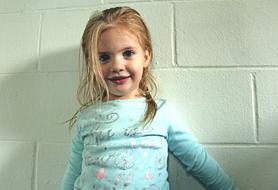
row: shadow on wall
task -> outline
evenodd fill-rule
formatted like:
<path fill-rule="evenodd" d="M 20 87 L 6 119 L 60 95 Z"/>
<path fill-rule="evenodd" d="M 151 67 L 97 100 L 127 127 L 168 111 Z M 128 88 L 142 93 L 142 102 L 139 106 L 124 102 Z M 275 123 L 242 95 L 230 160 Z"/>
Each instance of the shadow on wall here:
<path fill-rule="evenodd" d="M 68 143 L 70 136 L 67 124 L 60 123 L 70 118 L 79 106 L 75 97 L 78 82 L 77 61 L 73 56 L 78 52 L 78 48 L 73 48 L 44 56 L 41 58 L 42 67 L 41 71 L 37 71 L 38 60 L 34 59 L 24 63 L 25 69 L 17 62 L 9 64 L 18 65 L 19 69 L 0 73 L 0 132 L 0 185 L 2 189 L 18 190 L 16 189 L 29 190 L 37 183 L 39 189 L 58 189 L 63 175 L 69 150 Z M 33 169 L 37 166 L 37 170 Z M 38 182 L 34 183 L 35 179 Z"/>
<path fill-rule="evenodd" d="M 69 153 L 69 147 L 70 133 L 67 126 L 59 123 L 70 118 L 79 106 L 75 97 L 77 87 L 79 79 L 78 68 L 78 47 L 42 56 L 41 60 L 40 71 L 37 71 L 38 60 L 27 61 L 26 69 L 17 70 L 9 74 L 2 73 L 0 76 L 0 87 L 1 91 L 0 98 L 0 120 L 1 124 L 0 129 L 0 145 L 1 149 L 0 158 L 0 186 L 6 189 L 15 190 L 19 189 L 24 190 L 29 190 L 36 187 L 41 190 L 59 189 Z M 170 184 L 175 190 L 177 169 L 170 169 Z M 189 186 L 187 187 L 196 189 L 198 185 L 193 178 L 186 176 Z M 21 63 L 14 63 L 19 65 Z"/>

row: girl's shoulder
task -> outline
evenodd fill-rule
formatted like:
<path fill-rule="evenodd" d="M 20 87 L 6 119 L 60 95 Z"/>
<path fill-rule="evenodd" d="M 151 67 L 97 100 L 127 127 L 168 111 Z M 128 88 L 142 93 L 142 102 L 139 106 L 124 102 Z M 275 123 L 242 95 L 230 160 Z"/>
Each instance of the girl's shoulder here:
<path fill-rule="evenodd" d="M 97 108 L 96 104 L 91 104 L 86 106 L 85 105 L 82 109 L 81 108 L 77 114 L 77 118 L 78 120 L 82 120 L 87 118 L 91 116 L 96 112 L 96 108 Z"/>
<path fill-rule="evenodd" d="M 162 115 L 168 118 L 175 118 L 178 114 L 176 109 L 172 102 L 164 98 L 158 98 L 160 99 L 156 99 L 157 106 L 157 110 L 160 114 L 161 115 Z"/>
<path fill-rule="evenodd" d="M 167 104 L 167 100 L 164 98 L 157 98 L 156 100 L 155 98 L 156 105 L 157 103 L 157 108 L 158 110 L 166 106 Z"/>
<path fill-rule="evenodd" d="M 157 98 L 159 99 L 155 99 L 155 101 L 157 104 L 157 108 L 160 109 L 164 109 L 168 110 L 169 109 L 173 109 L 173 107 L 170 101 L 164 98 Z"/>

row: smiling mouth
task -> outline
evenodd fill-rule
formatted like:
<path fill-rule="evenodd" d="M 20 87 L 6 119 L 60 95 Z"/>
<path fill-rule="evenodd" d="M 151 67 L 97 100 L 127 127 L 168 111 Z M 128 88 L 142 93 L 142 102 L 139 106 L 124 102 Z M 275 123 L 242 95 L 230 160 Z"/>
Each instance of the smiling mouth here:
<path fill-rule="evenodd" d="M 112 82 L 117 84 L 121 84 L 127 81 L 129 77 L 130 79 L 130 76 L 129 76 L 117 76 L 119 77 L 106 78 L 111 81 L 112 81 Z"/>
<path fill-rule="evenodd" d="M 130 77 L 131 76 L 119 76 L 115 77 L 107 78 L 109 80 L 113 81 L 126 79 Z"/>

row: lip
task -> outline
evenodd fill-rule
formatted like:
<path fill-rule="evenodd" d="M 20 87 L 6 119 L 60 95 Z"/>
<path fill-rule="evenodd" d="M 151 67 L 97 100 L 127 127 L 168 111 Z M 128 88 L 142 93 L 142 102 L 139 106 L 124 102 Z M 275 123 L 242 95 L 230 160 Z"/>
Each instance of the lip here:
<path fill-rule="evenodd" d="M 115 77 L 107 78 L 109 80 L 114 83 L 118 84 L 122 84 L 126 82 L 130 77 L 131 76 L 119 76 Z"/>

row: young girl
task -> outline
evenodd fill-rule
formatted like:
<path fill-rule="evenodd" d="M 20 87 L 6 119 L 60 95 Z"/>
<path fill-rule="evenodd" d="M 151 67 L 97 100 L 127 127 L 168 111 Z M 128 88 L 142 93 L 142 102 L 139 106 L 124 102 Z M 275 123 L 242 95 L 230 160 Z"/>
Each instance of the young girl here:
<path fill-rule="evenodd" d="M 70 158 L 63 182 L 62 190 L 92 190 L 97 189 L 101 190 L 116 189 L 121 190 L 125 189 L 134 190 L 169 190 L 167 167 L 168 150 L 176 156 L 190 173 L 194 176 L 208 189 L 214 189 L 233 190 L 237 188 L 232 180 L 189 132 L 185 129 L 175 111 L 165 99 L 153 99 L 157 86 L 149 68 L 153 54 L 150 34 L 140 14 L 135 10 L 128 7 L 117 7 L 108 9 L 93 15 L 88 22 L 82 37 L 82 48 L 85 60 L 85 68 L 83 77 L 78 90 L 78 95 L 83 98 L 83 102 L 79 101 L 82 105 L 71 120 L 70 126 L 76 123 L 72 140 L 72 149 Z"/>

